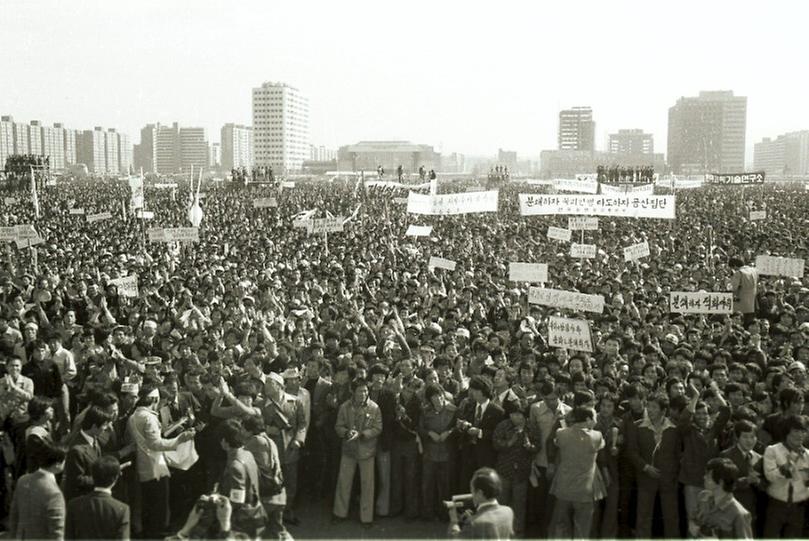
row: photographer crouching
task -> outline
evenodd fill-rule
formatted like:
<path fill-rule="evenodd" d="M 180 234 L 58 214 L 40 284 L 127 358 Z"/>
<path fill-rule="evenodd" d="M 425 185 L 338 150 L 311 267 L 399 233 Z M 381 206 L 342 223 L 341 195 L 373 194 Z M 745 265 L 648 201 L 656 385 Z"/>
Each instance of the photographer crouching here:
<path fill-rule="evenodd" d="M 453 537 L 458 537 L 474 539 L 509 540 L 513 534 L 514 513 L 510 507 L 498 504 L 497 498 L 500 494 L 502 485 L 499 475 L 492 468 L 481 468 L 475 471 L 470 482 L 470 488 L 471 494 L 453 496 L 452 501 L 445 501 L 450 517 L 449 534 Z"/>

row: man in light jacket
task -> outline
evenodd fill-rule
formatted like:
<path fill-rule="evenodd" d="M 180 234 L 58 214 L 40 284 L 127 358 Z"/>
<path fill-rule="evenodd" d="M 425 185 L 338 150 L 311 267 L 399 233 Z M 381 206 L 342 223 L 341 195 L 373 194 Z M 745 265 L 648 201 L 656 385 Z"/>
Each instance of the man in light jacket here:
<path fill-rule="evenodd" d="M 360 507 L 360 520 L 366 528 L 372 524 L 374 508 L 374 469 L 378 438 L 382 431 L 382 417 L 378 405 L 369 399 L 369 392 L 367 382 L 359 377 L 352 384 L 352 398 L 341 405 L 338 413 L 335 429 L 342 442 L 342 451 L 334 504 L 333 513 L 338 520 L 348 517 L 351 492 L 355 472 L 359 464 L 361 482 Z"/>
<path fill-rule="evenodd" d="M 194 439 L 194 430 L 188 430 L 171 439 L 163 439 L 161 432 L 161 428 L 157 410 L 160 399 L 159 389 L 152 385 L 144 385 L 140 392 L 140 399 L 137 408 L 128 421 L 128 432 L 137 449 L 136 456 L 138 477 L 141 484 L 143 534 L 146 539 L 164 538 L 168 528 L 169 479 L 170 475 L 165 452 L 174 450 L 182 443 Z"/>

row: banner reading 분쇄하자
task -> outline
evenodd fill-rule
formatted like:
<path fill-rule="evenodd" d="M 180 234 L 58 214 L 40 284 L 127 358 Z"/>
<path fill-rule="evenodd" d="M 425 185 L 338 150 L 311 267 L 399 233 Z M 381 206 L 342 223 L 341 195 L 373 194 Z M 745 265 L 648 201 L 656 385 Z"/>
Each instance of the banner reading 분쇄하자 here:
<path fill-rule="evenodd" d="M 675 219 L 675 195 L 626 196 L 616 195 L 573 195 L 519 194 L 521 214 L 525 216 L 540 215 L 586 215 L 640 218 Z"/>

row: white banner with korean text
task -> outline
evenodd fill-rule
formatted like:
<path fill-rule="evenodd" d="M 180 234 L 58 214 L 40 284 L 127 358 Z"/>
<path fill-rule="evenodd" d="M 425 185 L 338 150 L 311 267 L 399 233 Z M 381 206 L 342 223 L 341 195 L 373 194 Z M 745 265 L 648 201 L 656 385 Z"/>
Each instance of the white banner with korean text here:
<path fill-rule="evenodd" d="M 727 314 L 732 312 L 733 306 L 733 297 L 732 293 L 720 292 L 670 292 L 670 312 L 675 313 L 721 314 Z"/>
<path fill-rule="evenodd" d="M 603 295 L 592 295 L 562 290 L 537 287 L 530 287 L 528 295 L 529 303 L 539 305 L 587 312 L 602 313 L 605 301 Z"/>
<path fill-rule="evenodd" d="M 574 195 L 519 194 L 521 214 L 525 216 L 540 215 L 586 215 L 642 218 L 675 219 L 675 196 L 671 195 L 658 196 Z"/>
<path fill-rule="evenodd" d="M 592 353 L 593 349 L 592 337 L 589 322 L 586 320 L 575 319 L 551 316 L 548 323 L 548 340 L 550 346 Z"/>
<path fill-rule="evenodd" d="M 455 215 L 471 213 L 498 212 L 498 191 L 471 192 L 439 195 L 420 194 L 413 192 L 409 193 L 407 211 L 408 213 L 428 215 Z"/>
<path fill-rule="evenodd" d="M 803 278 L 804 274 L 805 259 L 780 257 L 764 255 L 760 255 L 756 257 L 755 265 L 759 275 L 766 276 L 779 276 Z"/>

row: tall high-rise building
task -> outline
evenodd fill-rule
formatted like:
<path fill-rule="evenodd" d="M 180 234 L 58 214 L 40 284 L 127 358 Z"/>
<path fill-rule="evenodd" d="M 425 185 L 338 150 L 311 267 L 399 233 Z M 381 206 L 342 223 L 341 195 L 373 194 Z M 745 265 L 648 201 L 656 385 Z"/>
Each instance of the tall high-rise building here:
<path fill-rule="evenodd" d="M 209 153 L 209 161 L 208 166 L 214 168 L 220 168 L 222 161 L 222 150 L 221 143 L 211 143 Z"/>
<path fill-rule="evenodd" d="M 510 172 L 516 172 L 517 164 L 517 152 L 500 149 L 498 149 L 497 165 L 507 167 Z"/>
<path fill-rule="evenodd" d="M 14 154 L 30 154 L 30 126 L 26 124 L 18 122 L 15 122 L 13 126 L 14 150 Z"/>
<path fill-rule="evenodd" d="M 118 135 L 113 128 L 104 132 L 105 148 L 105 172 L 115 174 L 119 174 L 121 169 L 119 159 L 119 142 Z"/>
<path fill-rule="evenodd" d="M 155 155 L 154 172 L 161 174 L 172 174 L 178 172 L 180 168 L 180 145 L 179 128 L 178 123 L 174 122 L 171 126 L 157 125 Z"/>
<path fill-rule="evenodd" d="M 3 115 L 5 116 L 0 117 L 0 169 L 4 169 L 7 158 L 15 153 L 14 146 L 14 122 L 11 116 Z"/>
<path fill-rule="evenodd" d="M 106 136 L 102 127 L 96 127 L 92 130 L 86 130 L 77 134 L 76 140 L 77 156 L 77 163 L 81 163 L 87 166 L 88 172 L 92 174 L 102 175 L 107 172 L 106 157 Z"/>
<path fill-rule="evenodd" d="M 595 150 L 595 124 L 591 107 L 587 106 L 577 106 L 570 109 L 560 111 L 559 118 L 558 146 L 559 150 L 572 150 L 589 151 L 591 152 Z"/>
<path fill-rule="evenodd" d="M 148 173 L 156 171 L 157 134 L 160 127 L 159 123 L 155 124 L 148 124 L 140 131 L 140 143 L 134 145 L 133 154 L 134 168 L 137 172 L 142 169 L 144 173 Z"/>
<path fill-rule="evenodd" d="M 133 147 L 131 142 L 129 136 L 118 132 L 118 164 L 120 173 L 125 175 L 129 174 L 130 168 L 133 164 Z"/>
<path fill-rule="evenodd" d="M 701 91 L 698 97 L 681 97 L 674 106 L 669 109 L 668 140 L 668 164 L 674 174 L 727 173 L 744 171 L 745 161 L 746 114 L 747 98 L 733 95 L 733 91 Z"/>
<path fill-rule="evenodd" d="M 51 170 L 59 171 L 64 170 L 66 166 L 65 162 L 64 145 L 64 130 L 60 128 L 56 123 L 53 127 L 47 126 L 41 126 L 42 154 L 49 157 L 49 165 Z"/>
<path fill-rule="evenodd" d="M 762 170 L 769 175 L 809 175 L 809 129 L 780 135 L 776 139 L 764 138 L 761 142 L 754 144 L 754 167 L 757 171 Z"/>
<path fill-rule="evenodd" d="M 53 126 L 62 131 L 65 166 L 74 165 L 78 163 L 76 146 L 77 142 L 77 131 L 73 129 L 64 128 L 61 123 L 58 123 Z"/>
<path fill-rule="evenodd" d="M 609 152 L 621 154 L 654 154 L 654 142 L 653 135 L 645 132 L 641 129 L 621 129 L 616 133 L 609 135 Z"/>
<path fill-rule="evenodd" d="M 308 99 L 302 95 L 298 89 L 283 83 L 266 82 L 252 91 L 253 131 L 254 140 L 253 155 L 255 166 L 271 166 L 277 174 L 300 170 L 304 161 L 309 158 L 309 108 Z"/>
<path fill-rule="evenodd" d="M 253 157 L 252 153 L 253 143 L 253 131 L 252 127 L 229 123 L 222 126 L 220 131 L 221 151 L 221 167 L 227 171 L 240 167 L 251 169 L 253 164 Z"/>
<path fill-rule="evenodd" d="M 45 155 L 43 151 L 42 137 L 41 128 L 42 126 L 39 120 L 31 120 L 28 132 L 28 153 L 39 156 Z"/>
<path fill-rule="evenodd" d="M 180 128 L 179 134 L 180 138 L 180 166 L 182 172 L 187 172 L 191 170 L 192 166 L 197 171 L 208 167 L 209 159 L 209 146 L 204 128 L 194 127 Z"/>

